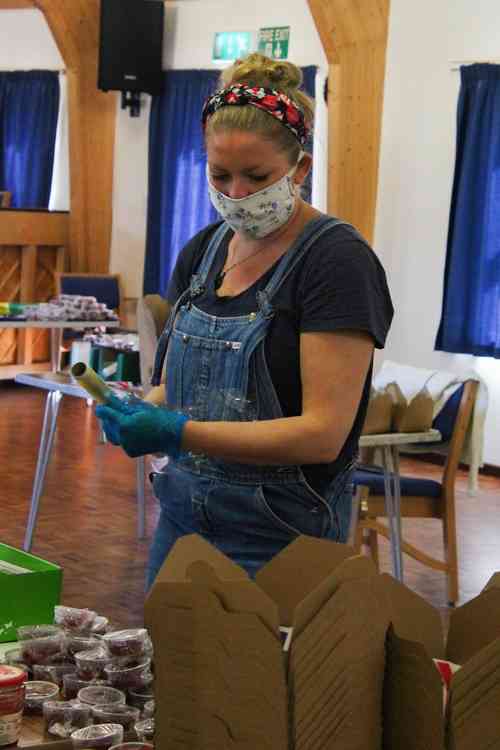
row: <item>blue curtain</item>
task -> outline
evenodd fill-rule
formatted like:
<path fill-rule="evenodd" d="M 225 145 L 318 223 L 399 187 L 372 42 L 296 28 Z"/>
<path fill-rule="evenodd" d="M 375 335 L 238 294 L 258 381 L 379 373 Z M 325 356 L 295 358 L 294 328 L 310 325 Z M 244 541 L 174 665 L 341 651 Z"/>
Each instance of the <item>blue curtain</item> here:
<path fill-rule="evenodd" d="M 0 188 L 12 192 L 12 207 L 25 208 L 48 208 L 52 178 L 59 103 L 59 86 L 58 73 L 49 71 L 30 71 L 0 73 Z"/>
<path fill-rule="evenodd" d="M 203 135 L 200 120 L 203 103 L 206 97 L 216 89 L 219 72 L 202 70 L 177 70 L 164 73 L 163 93 L 159 96 L 153 97 L 149 131 L 149 179 L 146 250 L 143 288 L 145 294 L 152 293 L 164 294 L 178 254 L 187 241 L 203 227 L 217 219 L 217 215 L 210 202 L 206 185 L 206 160 Z"/>
<path fill-rule="evenodd" d="M 146 248 L 143 287 L 144 294 L 157 293 L 164 295 L 179 252 L 192 236 L 209 223 L 217 220 L 217 215 L 210 202 L 206 185 L 206 159 L 203 135 L 200 120 L 203 103 L 206 97 L 216 90 L 220 72 L 216 70 L 181 70 L 164 72 L 163 94 L 152 99 L 149 129 L 149 170 Z M 308 94 L 314 97 L 316 66 L 303 67 L 304 88 Z M 311 184 L 310 180 L 303 193 L 306 200 L 310 200 Z M 313 150 L 311 141 L 307 150 Z"/>
<path fill-rule="evenodd" d="M 311 98 L 315 99 L 315 85 L 317 66 L 307 66 L 302 68 L 303 78 L 303 89 Z M 310 203 L 312 199 L 312 176 L 313 172 L 312 168 L 302 186 L 301 193 L 303 199 Z M 313 149 L 313 140 L 311 136 L 305 150 L 312 155 Z"/>
<path fill-rule="evenodd" d="M 477 64 L 461 68 L 461 87 L 458 101 L 456 159 L 449 224 L 442 315 L 435 346 L 438 350 L 482 356 L 500 357 L 500 65 Z"/>

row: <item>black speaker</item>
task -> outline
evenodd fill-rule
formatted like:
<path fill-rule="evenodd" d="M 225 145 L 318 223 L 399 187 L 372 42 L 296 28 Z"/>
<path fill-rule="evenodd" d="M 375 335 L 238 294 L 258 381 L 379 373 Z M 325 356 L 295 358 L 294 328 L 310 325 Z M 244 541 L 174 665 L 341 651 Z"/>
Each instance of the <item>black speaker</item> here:
<path fill-rule="evenodd" d="M 101 0 L 99 65 L 98 74 L 98 88 L 104 91 L 113 90 L 125 92 L 145 92 L 151 94 L 161 93 L 162 77 L 162 55 L 164 20 L 164 4 L 162 0 Z"/>

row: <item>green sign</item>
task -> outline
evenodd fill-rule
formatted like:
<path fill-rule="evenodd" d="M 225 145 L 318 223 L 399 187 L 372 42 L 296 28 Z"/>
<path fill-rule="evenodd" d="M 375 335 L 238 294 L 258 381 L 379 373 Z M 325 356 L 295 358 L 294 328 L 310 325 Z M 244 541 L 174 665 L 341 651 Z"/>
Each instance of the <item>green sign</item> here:
<path fill-rule="evenodd" d="M 278 27 L 262 28 L 259 30 L 258 45 L 258 51 L 267 56 L 276 59 L 287 59 L 288 54 L 290 31 L 290 26 L 285 27 Z"/>
<path fill-rule="evenodd" d="M 233 61 L 250 53 L 252 49 L 252 32 L 217 32 L 214 37 L 213 58 L 214 61 Z"/>

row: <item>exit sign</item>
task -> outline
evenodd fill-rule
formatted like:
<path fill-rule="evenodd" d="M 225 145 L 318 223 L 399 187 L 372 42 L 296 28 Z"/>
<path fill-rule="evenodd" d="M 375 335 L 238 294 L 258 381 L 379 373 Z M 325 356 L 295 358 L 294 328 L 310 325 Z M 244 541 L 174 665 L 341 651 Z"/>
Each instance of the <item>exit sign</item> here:
<path fill-rule="evenodd" d="M 290 26 L 285 27 L 270 27 L 259 29 L 258 48 L 259 52 L 271 58 L 278 59 L 287 59 L 288 55 L 290 32 Z"/>
<path fill-rule="evenodd" d="M 247 55 L 252 51 L 252 32 L 232 32 L 218 32 L 215 34 L 213 51 L 213 61 L 225 61 L 230 62 Z"/>

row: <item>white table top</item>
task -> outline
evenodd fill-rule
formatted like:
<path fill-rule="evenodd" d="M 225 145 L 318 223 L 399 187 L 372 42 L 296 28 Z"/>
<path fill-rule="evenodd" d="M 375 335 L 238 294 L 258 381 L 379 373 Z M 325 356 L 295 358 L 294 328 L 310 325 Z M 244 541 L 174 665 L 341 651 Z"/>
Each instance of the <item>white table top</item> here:
<path fill-rule="evenodd" d="M 58 391 L 66 395 L 72 396 L 85 399 L 90 399 L 91 397 L 84 388 L 77 383 L 69 374 L 59 372 L 49 373 L 24 373 L 16 375 L 15 381 L 22 384 L 43 389 L 47 391 Z"/>
<path fill-rule="evenodd" d="M 120 326 L 120 321 L 116 320 L 90 321 L 48 320 L 17 320 L 2 321 L 0 316 L 0 329 L 7 328 L 69 328 L 77 330 L 81 330 L 98 327 L 112 328 L 116 328 Z"/>
<path fill-rule="evenodd" d="M 405 445 L 423 443 L 432 443 L 441 441 L 441 433 L 435 429 L 431 429 L 423 432 L 413 433 L 390 433 L 367 435 L 362 435 L 359 440 L 359 447 L 375 447 L 401 445 Z"/>

